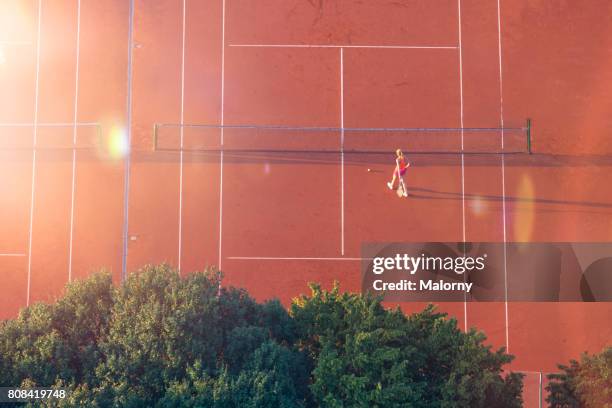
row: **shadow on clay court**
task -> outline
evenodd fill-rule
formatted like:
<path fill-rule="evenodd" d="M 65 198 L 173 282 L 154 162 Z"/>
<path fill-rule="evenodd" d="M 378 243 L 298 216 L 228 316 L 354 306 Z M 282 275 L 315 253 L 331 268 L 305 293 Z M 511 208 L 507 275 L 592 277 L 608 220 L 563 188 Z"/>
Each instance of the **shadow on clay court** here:
<path fill-rule="evenodd" d="M 596 208 L 612 209 L 612 203 L 585 201 L 557 200 L 533 197 L 529 198 L 528 197 L 506 196 L 504 200 L 508 203 L 548 204 L 551 205 L 570 206 Z M 438 200 L 462 200 L 462 194 L 459 192 L 449 192 L 423 188 L 411 188 L 408 186 L 407 188 L 411 198 L 419 199 Z M 493 202 L 502 202 L 504 198 L 498 195 L 486 195 L 470 194 L 468 193 L 464 195 L 466 200 L 475 200 Z M 557 210 L 552 209 L 548 210 L 540 210 L 543 212 L 561 212 L 564 210 Z"/>
<path fill-rule="evenodd" d="M 529 154 L 518 152 L 494 153 L 471 152 L 464 152 L 464 167 L 499 167 L 502 155 L 505 159 L 505 165 L 511 167 L 572 167 L 595 166 L 612 166 L 612 155 L 561 155 L 537 153 Z M 339 165 L 341 161 L 341 153 L 337 151 L 310 150 L 240 150 L 226 149 L 224 153 L 224 164 L 286 164 Z M 344 151 L 344 165 L 372 167 L 372 170 L 384 170 L 376 166 L 393 166 L 394 152 L 372 151 Z M 436 151 L 412 153 L 409 151 L 405 154 L 413 165 L 419 167 L 430 167 L 461 166 L 461 153 Z M 139 162 L 180 163 L 180 150 L 133 149 L 130 154 L 133 161 Z M 221 150 L 184 150 L 183 163 L 219 163 Z M 38 159 L 51 162 L 63 162 L 72 160 L 72 148 L 37 148 L 42 154 Z M 11 162 L 31 161 L 33 149 L 29 148 L 18 149 L 8 148 L 0 148 L 0 160 Z M 117 161 L 94 149 L 88 148 L 77 148 L 77 159 L 82 162 L 97 161 Z"/>

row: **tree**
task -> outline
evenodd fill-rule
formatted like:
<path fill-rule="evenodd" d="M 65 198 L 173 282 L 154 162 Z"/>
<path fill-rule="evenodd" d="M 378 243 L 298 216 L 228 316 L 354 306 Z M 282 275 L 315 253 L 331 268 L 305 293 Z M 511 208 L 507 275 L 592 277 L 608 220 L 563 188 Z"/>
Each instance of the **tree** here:
<path fill-rule="evenodd" d="M 5 365 L 0 372 L 0 385 L 5 386 L 15 386 L 27 378 L 35 384 L 53 385 L 58 377 L 65 381 L 78 383 L 91 381 L 100 358 L 98 343 L 107 328 L 112 304 L 113 287 L 110 275 L 103 272 L 82 281 L 77 281 L 68 285 L 64 296 L 54 304 L 49 305 L 40 303 L 22 310 L 17 319 L 4 322 L 0 327 L 0 361 Z"/>
<path fill-rule="evenodd" d="M 194 406 L 210 397 L 211 407 L 273 406 L 300 407 L 306 398 L 308 372 L 303 355 L 293 347 L 294 325 L 287 312 L 277 300 L 258 304 L 243 290 L 232 288 L 219 289 L 220 275 L 213 269 L 181 278 L 178 273 L 167 265 L 145 267 L 132 275 L 118 288 L 113 288 L 109 274 L 97 274 L 86 280 L 69 285 L 64 296 L 53 305 L 37 304 L 23 310 L 17 319 L 0 325 L 0 385 L 61 386 L 71 389 L 71 397 L 60 406 Z"/>
<path fill-rule="evenodd" d="M 591 356 L 586 353 L 581 356 L 581 361 L 571 360 L 569 366 L 559 365 L 562 373 L 549 374 L 548 377 L 550 381 L 546 389 L 549 393 L 547 400 L 551 408 L 612 408 L 612 347 L 606 347 L 602 352 Z"/>
<path fill-rule="evenodd" d="M 515 374 L 502 375 L 502 366 L 513 359 L 501 350 L 494 352 L 484 345 L 485 336 L 475 331 L 462 333 L 455 321 L 431 307 L 408 317 L 399 310 L 386 310 L 378 298 L 340 292 L 336 285 L 330 292 L 312 284 L 312 294 L 295 300 L 290 313 L 276 300 L 258 303 L 243 290 L 229 287 L 219 288 L 221 276 L 214 268 L 182 277 L 168 265 L 142 267 L 117 288 L 113 285 L 109 274 L 101 273 L 69 285 L 63 297 L 53 304 L 37 304 L 23 310 L 17 319 L 0 324 L 0 385 L 54 386 L 69 388 L 67 400 L 39 402 L 38 406 L 83 407 L 210 407 L 215 408 L 372 407 L 515 407 L 520 405 L 521 377 Z"/>
<path fill-rule="evenodd" d="M 385 310 L 379 298 L 339 292 L 337 284 L 331 291 L 322 290 L 319 285 L 311 285 L 312 293 L 310 297 L 303 296 L 294 302 L 291 311 L 299 330 L 299 344 L 315 363 L 311 378 L 311 389 L 315 400 L 321 407 L 492 407 L 521 407 L 522 377 L 518 374 L 501 375 L 503 365 L 509 363 L 513 357 L 506 354 L 503 349 L 493 352 L 483 344 L 486 336 L 473 330 L 466 334 L 458 329 L 456 321 L 428 306 L 423 312 L 407 317 L 399 310 Z"/>
<path fill-rule="evenodd" d="M 293 366 L 300 358 L 300 353 L 293 350 L 286 337 L 291 335 L 290 318 L 278 302 L 257 303 L 243 290 L 225 287 L 219 292 L 219 275 L 214 270 L 182 278 L 167 265 L 149 267 L 136 274 L 132 274 L 117 292 L 107 335 L 100 346 L 105 358 L 96 371 L 101 383 L 94 391 L 94 398 L 100 406 L 115 404 L 122 406 L 173 406 L 178 399 L 188 405 L 212 394 L 211 406 L 228 407 L 251 406 L 269 406 L 256 401 L 258 396 L 275 393 L 283 404 L 270 406 L 300 406 L 306 390 L 298 381 L 306 376 Z"/>

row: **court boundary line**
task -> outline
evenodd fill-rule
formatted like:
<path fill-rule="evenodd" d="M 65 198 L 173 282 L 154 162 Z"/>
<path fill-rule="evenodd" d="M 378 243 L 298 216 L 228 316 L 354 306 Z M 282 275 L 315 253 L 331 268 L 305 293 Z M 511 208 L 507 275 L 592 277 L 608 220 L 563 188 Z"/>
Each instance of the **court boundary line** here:
<path fill-rule="evenodd" d="M 459 48 L 456 46 L 410 45 L 364 45 L 342 44 L 247 44 L 241 43 L 243 44 L 228 44 L 228 47 L 243 48 L 345 48 L 368 49 L 428 49 L 451 50 L 455 50 Z"/>
<path fill-rule="evenodd" d="M 226 1 L 222 0 L 222 27 L 221 50 L 221 113 L 221 125 L 224 126 L 224 101 L 225 79 L 225 39 Z M 218 259 L 218 266 L 219 270 L 222 270 L 222 241 L 223 219 L 223 175 L 224 151 L 221 149 L 220 158 L 220 180 L 219 203 L 219 226 Z M 221 148 L 224 144 L 224 131 L 222 127 L 220 136 Z M 221 280 L 219 280 L 219 291 L 221 287 Z"/>
<path fill-rule="evenodd" d="M 186 0 L 182 0 L 182 18 L 181 57 L 181 90 L 180 113 L 180 121 L 181 125 L 180 130 L 180 143 L 179 166 L 179 209 L 178 232 L 178 263 L 177 267 L 179 274 L 181 270 L 182 250 L 182 234 L 183 186 L 183 171 L 184 153 L 183 149 L 184 145 L 184 127 L 182 126 L 184 121 L 184 104 L 185 82 L 185 65 L 186 15 Z"/>
<path fill-rule="evenodd" d="M 77 0 L 77 22 L 76 45 L 75 80 L 74 116 L 73 133 L 72 166 L 71 195 L 70 218 L 69 252 L 68 267 L 68 282 L 72 282 L 72 270 L 73 248 L 74 224 L 75 191 L 76 177 L 76 151 L 75 147 L 77 142 L 77 130 L 78 108 L 79 78 L 80 40 L 81 8 L 81 0 Z"/>
<path fill-rule="evenodd" d="M 505 320 L 506 352 L 509 352 L 509 320 L 508 297 L 507 255 L 507 234 L 506 225 L 507 221 L 506 216 L 506 204 L 505 181 L 505 158 L 503 155 L 501 159 L 502 167 L 502 215 L 503 229 L 504 251 L 504 272 L 505 294 Z M 500 107 L 500 123 L 502 127 L 501 134 L 502 151 L 504 147 L 504 136 L 503 125 L 504 121 L 503 106 L 503 86 L 502 63 L 501 23 L 501 15 L 500 0 L 497 0 L 498 33 L 498 55 L 499 59 Z"/>
<path fill-rule="evenodd" d="M 340 47 L 340 124 L 342 129 L 340 133 L 341 143 L 341 255 L 344 256 L 345 252 L 345 195 L 344 174 L 345 170 L 344 157 L 344 145 L 345 141 L 344 134 L 344 49 Z"/>
<path fill-rule="evenodd" d="M 464 110 L 463 87 L 463 70 L 462 47 L 461 7 L 461 0 L 457 0 L 458 10 L 458 36 L 459 48 L 458 52 L 459 66 L 460 107 L 461 142 L 461 179 L 462 213 L 462 236 L 463 242 L 467 242 L 466 235 L 466 224 L 465 201 L 465 166 L 464 143 Z M 464 331 L 468 333 L 467 294 L 468 293 L 464 292 Z M 463 277 L 465 283 L 465 274 Z"/>
<path fill-rule="evenodd" d="M 36 167 L 36 149 L 35 149 L 32 156 L 32 169 L 31 188 L 30 215 L 29 226 L 28 249 L 27 279 L 26 300 L 26 307 L 30 305 L 31 287 L 31 276 L 32 254 L 34 207 L 35 193 Z M 38 0 L 37 42 L 36 47 L 36 62 L 35 85 L 35 99 L 34 114 L 33 139 L 33 146 L 36 148 L 37 142 L 38 120 L 40 69 L 41 28 L 42 26 L 42 0 Z"/>
<path fill-rule="evenodd" d="M 28 254 L 24 253 L 0 253 L 0 257 L 24 257 Z"/>

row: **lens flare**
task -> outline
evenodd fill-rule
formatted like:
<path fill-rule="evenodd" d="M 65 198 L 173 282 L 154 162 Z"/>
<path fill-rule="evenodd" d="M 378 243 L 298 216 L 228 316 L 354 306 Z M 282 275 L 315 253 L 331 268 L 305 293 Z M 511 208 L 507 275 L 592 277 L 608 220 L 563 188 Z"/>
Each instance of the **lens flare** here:
<path fill-rule="evenodd" d="M 523 174 L 519 182 L 517 191 L 520 203 L 514 211 L 514 230 L 515 240 L 518 242 L 530 242 L 533 230 L 535 213 L 534 210 L 534 203 L 535 193 L 532 179 L 527 174 Z"/>
<path fill-rule="evenodd" d="M 475 216 L 482 216 L 488 210 L 488 206 L 487 203 L 483 197 L 476 195 L 478 196 L 474 196 L 471 200 L 470 205 L 471 210 Z"/>
<path fill-rule="evenodd" d="M 125 128 L 117 127 L 112 129 L 109 135 L 106 145 L 106 149 L 109 156 L 113 159 L 118 160 L 124 158 L 128 154 L 130 149 L 128 141 L 127 132 Z"/>

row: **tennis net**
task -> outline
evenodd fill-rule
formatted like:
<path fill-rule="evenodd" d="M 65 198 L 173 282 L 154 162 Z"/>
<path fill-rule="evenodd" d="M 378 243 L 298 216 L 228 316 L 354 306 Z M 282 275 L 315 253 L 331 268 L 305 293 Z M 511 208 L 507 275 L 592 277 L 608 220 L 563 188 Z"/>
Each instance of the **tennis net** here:
<path fill-rule="evenodd" d="M 103 143 L 102 127 L 99 123 L 87 122 L 67 123 L 57 122 L 46 122 L 34 123 L 16 122 L 14 123 L 0 123 L 0 150 L 48 150 L 95 149 Z M 36 139 L 35 141 L 33 135 L 36 127 Z"/>
<path fill-rule="evenodd" d="M 466 153 L 497 154 L 522 153 L 531 153 L 531 123 L 528 119 L 524 126 L 499 128 L 350 128 L 238 125 L 188 124 L 160 123 L 154 125 L 153 138 L 153 148 L 157 151 L 210 152 L 302 152 L 325 153 L 385 153 L 399 148 L 407 152 L 428 154 L 445 153 L 455 154 Z"/>

